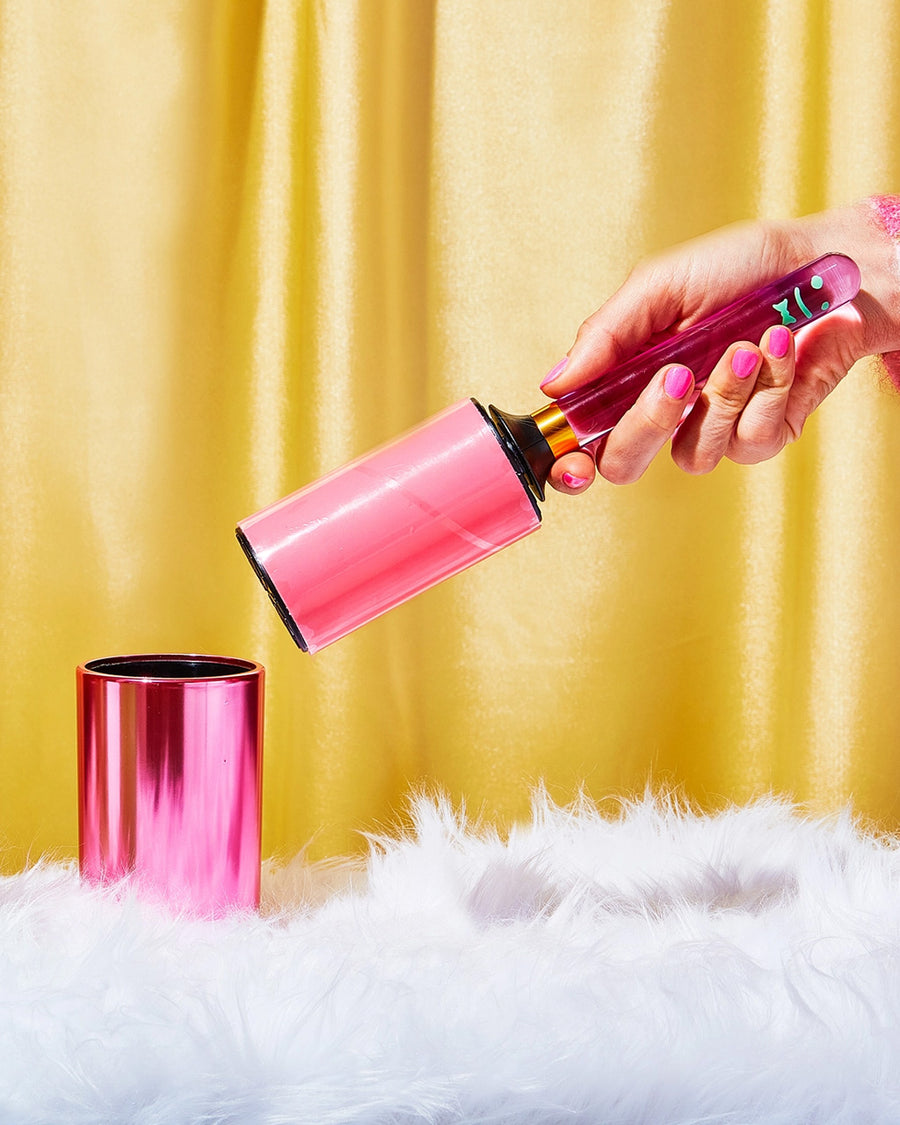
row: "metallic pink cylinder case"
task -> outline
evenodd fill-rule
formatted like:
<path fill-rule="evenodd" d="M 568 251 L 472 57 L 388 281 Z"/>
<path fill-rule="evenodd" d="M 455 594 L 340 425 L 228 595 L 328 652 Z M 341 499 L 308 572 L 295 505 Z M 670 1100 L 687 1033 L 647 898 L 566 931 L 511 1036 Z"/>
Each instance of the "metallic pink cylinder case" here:
<path fill-rule="evenodd" d="M 261 665 L 241 659 L 196 655 L 158 654 L 113 657 L 91 661 L 77 668 L 79 840 L 80 868 L 85 880 L 102 883 L 132 878 L 144 895 L 190 913 L 215 916 L 236 908 L 257 909 L 259 902 L 261 842 L 261 795 L 264 671 Z"/>

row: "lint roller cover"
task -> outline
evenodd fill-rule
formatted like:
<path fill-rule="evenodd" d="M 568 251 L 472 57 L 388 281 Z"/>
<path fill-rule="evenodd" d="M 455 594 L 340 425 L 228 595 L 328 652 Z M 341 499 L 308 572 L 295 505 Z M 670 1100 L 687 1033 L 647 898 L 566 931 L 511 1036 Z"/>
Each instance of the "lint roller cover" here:
<path fill-rule="evenodd" d="M 670 362 L 683 363 L 693 371 L 697 388 L 703 385 L 722 353 L 734 340 L 758 341 L 769 327 L 780 322 L 796 330 L 851 300 L 859 290 L 861 276 L 855 262 L 842 254 L 829 254 L 751 293 L 689 328 L 529 415 L 512 415 L 466 398 L 400 438 L 356 460 L 238 524 L 237 536 L 295 641 L 304 651 L 317 651 L 407 599 L 466 568 L 539 528 L 546 476 L 555 459 L 608 433 L 659 369 Z"/>

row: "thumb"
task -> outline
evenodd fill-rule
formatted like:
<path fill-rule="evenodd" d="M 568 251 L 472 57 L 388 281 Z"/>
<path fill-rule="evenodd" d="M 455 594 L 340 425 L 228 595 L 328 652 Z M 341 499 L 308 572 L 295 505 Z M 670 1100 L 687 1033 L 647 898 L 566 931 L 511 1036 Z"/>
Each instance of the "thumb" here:
<path fill-rule="evenodd" d="M 649 346 L 679 323 L 683 315 L 683 294 L 668 269 L 653 266 L 636 268 L 621 287 L 595 312 L 582 323 L 564 362 L 557 365 L 541 385 L 541 389 L 551 397 L 556 398 L 588 382 Z"/>

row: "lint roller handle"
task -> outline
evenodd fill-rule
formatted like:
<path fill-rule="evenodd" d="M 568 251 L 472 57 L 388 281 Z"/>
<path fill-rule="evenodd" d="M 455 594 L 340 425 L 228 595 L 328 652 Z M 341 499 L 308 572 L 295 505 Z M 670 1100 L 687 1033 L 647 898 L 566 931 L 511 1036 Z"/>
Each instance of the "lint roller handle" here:
<path fill-rule="evenodd" d="M 682 332 L 604 373 L 597 380 L 566 394 L 527 417 L 510 416 L 491 408 L 494 421 L 515 443 L 526 458 L 540 493 L 552 462 L 565 453 L 587 445 L 609 432 L 637 399 L 658 370 L 676 361 L 692 369 L 696 388 L 701 388 L 728 346 L 739 339 L 757 343 L 768 328 L 781 323 L 795 331 L 854 299 L 861 282 L 859 267 L 848 256 L 832 252 L 740 298 Z"/>
<path fill-rule="evenodd" d="M 606 373 L 600 380 L 562 396 L 557 403 L 580 445 L 585 445 L 609 432 L 660 368 L 672 362 L 682 363 L 692 370 L 697 388 L 705 383 L 722 354 L 737 339 L 758 343 L 767 329 L 779 323 L 796 330 L 849 301 L 857 294 L 860 284 L 860 270 L 850 258 L 840 254 L 828 254 L 782 278 L 758 289 L 679 334 Z"/>

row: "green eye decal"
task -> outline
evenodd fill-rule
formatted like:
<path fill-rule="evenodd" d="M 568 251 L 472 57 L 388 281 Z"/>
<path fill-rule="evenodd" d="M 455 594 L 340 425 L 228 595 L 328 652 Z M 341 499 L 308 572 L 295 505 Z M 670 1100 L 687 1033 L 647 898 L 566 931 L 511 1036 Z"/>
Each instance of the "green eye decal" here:
<path fill-rule="evenodd" d="M 814 290 L 818 290 L 822 289 L 824 282 L 822 277 L 814 274 L 810 281 L 811 286 Z M 829 301 L 824 301 L 820 306 L 823 311 L 827 311 L 829 307 Z"/>

